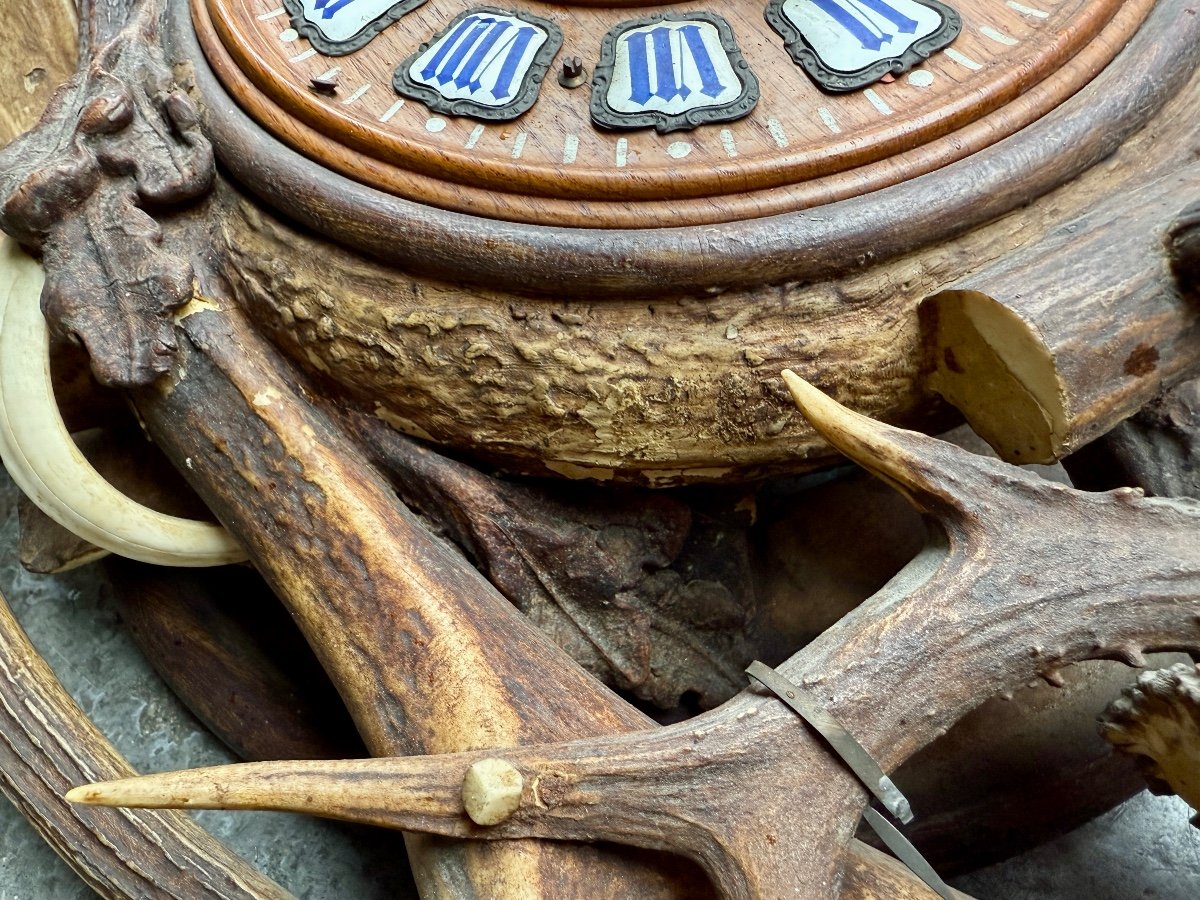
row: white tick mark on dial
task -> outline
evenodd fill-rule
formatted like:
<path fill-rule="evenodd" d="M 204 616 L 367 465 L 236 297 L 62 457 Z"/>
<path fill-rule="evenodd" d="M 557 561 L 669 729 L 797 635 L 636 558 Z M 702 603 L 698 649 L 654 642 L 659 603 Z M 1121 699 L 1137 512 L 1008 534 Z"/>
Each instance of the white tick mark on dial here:
<path fill-rule="evenodd" d="M 776 118 L 770 117 L 767 122 L 768 131 L 775 142 L 780 149 L 784 149 L 788 146 L 789 142 L 788 138 L 781 122 Z"/>
<path fill-rule="evenodd" d="M 981 64 L 959 52 L 953 48 L 947 48 L 944 52 L 948 58 L 970 70 L 977 71 L 983 68 Z"/>
<path fill-rule="evenodd" d="M 889 115 L 893 114 L 893 110 L 874 89 L 868 88 L 862 92 L 866 98 L 877 111 L 884 115 Z"/>
<path fill-rule="evenodd" d="M 573 164 L 577 158 L 579 143 L 579 138 L 575 135 L 568 135 L 565 139 L 562 158 L 563 164 Z"/>
<path fill-rule="evenodd" d="M 379 121 L 385 123 L 391 120 L 399 110 L 405 105 L 405 99 L 399 99 L 382 115 L 379 117 Z"/>
<path fill-rule="evenodd" d="M 990 26 L 984 25 L 979 28 L 980 33 L 991 40 L 1007 46 L 1014 46 L 1018 44 L 1018 41 L 1010 36 Z"/>
<path fill-rule="evenodd" d="M 822 122 L 831 133 L 836 134 L 840 134 L 842 130 L 832 113 L 827 107 L 820 107 L 818 110 L 818 115 Z"/>

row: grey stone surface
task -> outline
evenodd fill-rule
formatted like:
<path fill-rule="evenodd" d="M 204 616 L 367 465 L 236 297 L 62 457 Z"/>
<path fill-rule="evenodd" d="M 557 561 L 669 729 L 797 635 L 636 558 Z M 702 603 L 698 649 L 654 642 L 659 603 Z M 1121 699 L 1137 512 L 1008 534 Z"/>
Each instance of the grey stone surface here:
<path fill-rule="evenodd" d="M 107 595 L 107 586 L 93 568 L 53 577 L 31 575 L 22 569 L 16 559 L 17 532 L 15 490 L 0 469 L 0 589 L 34 643 L 87 714 L 140 772 L 222 764 L 235 760 L 231 753 L 205 730 L 173 696 L 129 640 Z M 196 819 L 235 850 L 300 897 L 315 900 L 392 898 L 409 893 L 410 882 L 400 834 L 285 814 L 197 812 Z M 94 897 L 7 801 L 0 799 L 0 900 Z"/>
<path fill-rule="evenodd" d="M 1018 857 L 957 879 L 954 886 L 981 900 L 1128 900 L 1139 898 L 1162 900 L 1183 900 L 1200 897 L 1200 831 L 1189 824 L 1190 809 L 1177 797 L 1156 797 L 1144 791 L 1126 803 L 1069 834 Z"/>
<path fill-rule="evenodd" d="M 106 596 L 107 585 L 91 570 L 53 577 L 32 576 L 17 565 L 15 491 L 0 469 L 0 588 L 33 640 L 74 697 L 135 767 L 144 772 L 231 762 L 233 756 L 190 716 L 137 653 Z M 1200 897 L 1200 832 L 1189 826 L 1187 809 L 1180 801 L 1143 795 L 1067 836 L 1023 856 L 957 880 L 957 886 L 982 900 L 1115 900 Z M 249 860 L 302 898 L 370 900 L 407 894 L 411 890 L 398 834 L 281 814 L 201 812 L 196 819 Z M 92 896 L 8 802 L 0 800 L 0 900 L 70 900 Z"/>

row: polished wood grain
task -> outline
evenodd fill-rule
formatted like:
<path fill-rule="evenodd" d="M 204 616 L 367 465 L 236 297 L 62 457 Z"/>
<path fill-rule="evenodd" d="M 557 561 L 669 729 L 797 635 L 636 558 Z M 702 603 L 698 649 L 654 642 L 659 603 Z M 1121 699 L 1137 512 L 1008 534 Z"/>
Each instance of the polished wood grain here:
<path fill-rule="evenodd" d="M 792 61 L 756 6 L 724 11 L 762 85 L 762 100 L 750 117 L 737 123 L 663 135 L 647 130 L 616 135 L 597 131 L 588 120 L 587 87 L 570 92 L 548 77 L 535 108 L 515 122 L 483 125 L 472 120 L 432 116 L 421 104 L 408 100 L 398 110 L 389 79 L 397 64 L 463 5 L 437 0 L 410 14 L 357 54 L 332 60 L 309 52 L 306 41 L 292 36 L 286 16 L 269 17 L 269 0 L 195 0 L 192 12 L 206 53 L 229 91 L 263 126 L 303 153 L 357 180 L 418 202 L 516 221 L 579 226 L 628 227 L 730 221 L 819 205 L 903 181 L 961 158 L 1027 125 L 1074 93 L 1115 55 L 1141 23 L 1154 2 L 1059 2 L 1039 17 L 999 4 L 962 4 L 965 28 L 949 54 L 936 54 L 922 69 L 922 75 L 841 96 L 822 94 Z M 530 11 L 552 16 L 568 36 L 563 51 L 589 59 L 604 32 L 636 11 L 550 8 L 529 3 Z M 321 96 L 307 87 L 311 78 L 335 68 L 342 88 L 336 97 Z M 565 164 L 564 147 L 571 137 L 578 141 L 573 160 Z"/>
<path fill-rule="evenodd" d="M 681 293 L 710 293 L 784 282 L 828 279 L 960 234 L 1020 207 L 1070 181 L 1112 153 L 1156 115 L 1165 103 L 1185 86 L 1200 59 L 1200 19 L 1185 0 L 1160 0 L 1149 20 L 1120 55 L 1080 92 L 1007 140 L 929 175 L 822 207 L 819 215 L 800 212 L 703 228 L 617 229 L 543 227 L 445 211 L 378 191 L 310 161 L 262 129 L 229 98 L 208 67 L 179 0 L 170 24 L 175 57 L 192 60 L 199 93 L 206 99 L 205 125 L 228 172 L 255 195 L 301 224 L 412 274 L 507 291 L 598 299 L 619 296 L 661 296 L 664 283 Z M 904 226 L 880 228 L 880 222 Z"/>
<path fill-rule="evenodd" d="M 789 366 L 820 382 L 856 408 L 912 426 L 933 427 L 917 305 L 926 297 L 1081 215 L 1095 203 L 1188 164 L 1200 102 L 1199 81 L 1187 81 L 1200 53 L 1200 17 L 1187 15 L 1192 0 L 1166 0 L 1122 54 L 1083 91 L 1017 135 L 929 176 L 808 212 L 719 226 L 628 231 L 525 226 L 437 210 L 374 191 L 319 167 L 270 138 L 221 96 L 203 65 L 194 74 L 208 103 L 208 129 L 229 172 L 285 215 L 358 250 L 351 252 L 276 221 L 247 203 L 222 218 L 221 255 L 240 302 L 287 353 L 328 375 L 402 429 L 520 472 L 666 482 L 741 478 L 823 463 L 830 450 L 790 414 L 778 390 L 778 371 Z M 1105 165 L 1096 165 L 1124 142 L 1126 146 Z"/>

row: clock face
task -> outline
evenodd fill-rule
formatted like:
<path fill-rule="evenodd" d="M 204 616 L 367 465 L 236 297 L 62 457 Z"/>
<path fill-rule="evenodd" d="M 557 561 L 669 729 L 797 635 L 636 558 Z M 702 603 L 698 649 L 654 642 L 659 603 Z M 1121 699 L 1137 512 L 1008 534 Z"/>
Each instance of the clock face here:
<path fill-rule="evenodd" d="M 265 129 L 315 161 L 373 187 L 432 206 L 528 223 L 596 227 L 657 227 L 730 221 L 808 208 L 913 178 L 982 149 L 1035 120 L 1077 91 L 1119 51 L 1153 6 L 1153 0 L 747 0 L 716 5 L 702 3 L 553 5 L 527 0 L 475 6 L 466 0 L 192 0 L 193 18 L 205 53 L 230 93 Z"/>

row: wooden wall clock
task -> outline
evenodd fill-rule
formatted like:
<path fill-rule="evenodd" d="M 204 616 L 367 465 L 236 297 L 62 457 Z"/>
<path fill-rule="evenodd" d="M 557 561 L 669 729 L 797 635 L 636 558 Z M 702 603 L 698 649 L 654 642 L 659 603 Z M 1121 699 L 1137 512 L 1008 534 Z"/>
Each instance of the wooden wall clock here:
<path fill-rule="evenodd" d="M 889 772 L 987 698 L 1086 658 L 1140 662 L 1142 649 L 1200 650 L 1195 503 L 1071 491 L 894 425 L 933 431 L 962 412 L 1008 461 L 1056 460 L 1107 431 L 1200 367 L 1197 230 L 1200 15 L 1193 0 L 781 0 L 736 6 L 279 0 L 110 0 L 83 4 L 81 67 L 34 130 L 0 155 L 0 226 L 41 261 L 6 248 L 9 313 L 41 340 L 40 308 L 58 336 L 84 345 L 98 381 L 128 391 L 144 426 L 221 522 L 222 559 L 249 558 L 304 631 L 379 765 L 254 770 L 231 801 L 192 781 L 156 783 L 146 804 L 265 803 L 256 778 L 277 779 L 267 803 L 402 827 L 419 881 L 430 895 L 695 896 L 702 874 L 727 896 L 927 897 L 916 877 L 853 840 L 867 795 L 787 708 L 743 683 L 739 622 L 755 598 L 748 560 L 733 594 L 690 572 L 682 588 L 637 594 L 691 538 L 692 506 L 735 496 L 728 518 L 756 513 L 754 480 L 827 466 L 843 452 L 895 485 L 939 526 L 914 564 L 778 669 L 813 691 Z M 111 826 L 195 896 L 274 893 L 185 830 L 156 831 L 130 816 Z M 730 701 L 686 724 L 660 728 L 614 690 L 679 699 L 678 668 L 723 676 Z M 94 842 L 104 878 L 137 876 L 106 833 L 55 794 L 45 804 Z M 503 810 L 467 808 L 462 785 L 497 747 L 526 770 L 482 765 L 503 784 Z M 60 782 L 99 778 L 69 752 L 54 757 Z M 700 632 L 738 645 L 711 667 Z M 717 538 L 692 553 L 714 566 L 733 554 Z M 678 485 L 696 492 L 668 497 L 648 489 Z M 616 845 L 689 857 L 686 864 Z"/>
<path fill-rule="evenodd" d="M 1082 174 L 1142 127 L 1187 82 L 1197 55 L 1189 14 L 1146 0 L 1042 3 L 779 3 L 714 10 L 695 3 L 651 7 L 510 5 L 503 14 L 435 0 L 416 6 L 282 6 L 263 0 L 191 2 L 181 51 L 197 57 L 201 91 L 230 100 L 210 104 L 209 121 L 217 150 L 234 176 L 281 213 L 360 252 L 283 279 L 258 265 L 298 239 L 272 228 L 228 226 L 237 279 L 255 316 L 308 367 L 331 373 L 397 427 L 528 474 L 622 479 L 657 485 L 743 478 L 796 469 L 798 456 L 822 457 L 822 444 L 793 413 L 774 373 L 790 365 L 863 410 L 897 422 L 929 425 L 944 412 L 933 393 L 947 394 L 1009 459 L 1050 461 L 1099 432 L 1105 422 L 1051 372 L 1011 374 L 1046 336 L 996 315 L 971 320 L 996 370 L 985 379 L 1021 401 L 1003 404 L 963 396 L 917 307 L 987 260 L 1046 235 L 1052 217 L 1082 214 L 1099 192 L 1119 193 L 1174 165 L 1164 144 L 1153 145 L 1098 187 L 1071 191 L 990 231 L 971 229 L 1019 209 Z M 463 99 L 501 71 L 511 111 Z M 397 269 L 415 279 L 368 305 L 371 284 Z M 316 314 L 330 277 L 359 296 Z M 1146 399 L 1165 375 L 1157 367 L 1122 397 Z M 1126 357 L 1148 338 L 1130 331 L 1121 341 Z M 514 37 L 530 34 L 518 59 Z"/>
<path fill-rule="evenodd" d="M 1026 126 L 1080 89 L 1127 41 L 1153 6 L 1152 2 L 1056 2 L 1045 7 L 964 1 L 959 9 L 920 3 L 755 3 L 717 11 L 692 2 L 637 9 L 626 4 L 516 5 L 510 11 L 535 16 L 563 35 L 538 27 L 546 60 L 527 60 L 523 101 L 448 116 L 446 102 L 414 97 L 413 88 L 393 90 L 393 78 L 409 78 L 413 53 L 450 27 L 465 28 L 470 6 L 431 0 L 403 14 L 391 27 L 374 29 L 399 13 L 385 3 L 366 4 L 378 17 L 340 45 L 331 46 L 319 29 L 356 14 L 363 1 L 294 13 L 268 0 L 210 0 L 192 5 L 200 42 L 226 88 L 262 127 L 305 155 L 354 180 L 423 204 L 505 220 L 556 226 L 639 228 L 722 223 L 808 208 L 904 181 L 968 155 Z M 659 93 L 639 95 L 621 75 L 622 107 L 612 108 L 614 47 L 645 48 L 622 59 L 622 73 L 633 69 Z M 468 65 L 501 70 L 491 53 L 443 56 L 460 82 Z M 560 83 L 563 64 L 578 57 L 592 78 L 571 88 Z M 667 96 L 696 122 L 654 123 Z M 695 52 L 681 36 L 702 25 L 714 35 Z M 823 35 L 831 35 L 828 67 L 811 46 Z M 808 41 L 786 15 L 792 9 L 816 11 L 795 16 L 813 32 Z M 835 56 L 840 45 L 856 47 L 860 60 Z M 511 47 L 501 35 L 493 46 L 480 30 L 478 47 Z M 655 67 L 673 73 L 660 89 Z M 920 30 L 909 15 L 928 18 Z M 331 89 L 313 90 L 325 78 Z"/>

